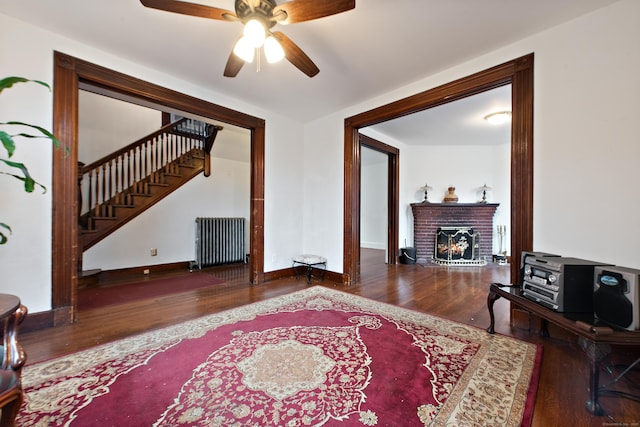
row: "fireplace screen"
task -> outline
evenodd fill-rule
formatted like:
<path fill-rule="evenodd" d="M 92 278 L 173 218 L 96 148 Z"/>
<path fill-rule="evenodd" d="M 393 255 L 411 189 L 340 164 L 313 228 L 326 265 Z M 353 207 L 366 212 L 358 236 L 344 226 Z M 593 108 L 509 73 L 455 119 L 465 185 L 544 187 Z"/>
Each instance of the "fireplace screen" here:
<path fill-rule="evenodd" d="M 442 227 L 437 229 L 435 240 L 435 262 L 444 265 L 485 265 L 486 261 L 478 257 L 480 234 L 474 232 L 471 227 Z"/>

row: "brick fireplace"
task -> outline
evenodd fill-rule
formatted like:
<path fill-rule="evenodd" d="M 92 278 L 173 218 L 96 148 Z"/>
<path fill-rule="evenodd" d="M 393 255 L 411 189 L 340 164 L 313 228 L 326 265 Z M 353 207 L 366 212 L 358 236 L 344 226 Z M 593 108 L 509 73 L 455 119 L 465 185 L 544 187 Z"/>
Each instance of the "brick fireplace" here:
<path fill-rule="evenodd" d="M 478 251 L 477 256 L 481 259 L 491 260 L 492 254 L 493 232 L 493 220 L 498 204 L 490 203 L 434 203 L 425 202 L 411 204 L 414 220 L 414 246 L 416 250 L 416 263 L 429 263 L 434 259 L 435 237 L 438 229 L 444 227 L 470 227 L 479 234 Z"/>

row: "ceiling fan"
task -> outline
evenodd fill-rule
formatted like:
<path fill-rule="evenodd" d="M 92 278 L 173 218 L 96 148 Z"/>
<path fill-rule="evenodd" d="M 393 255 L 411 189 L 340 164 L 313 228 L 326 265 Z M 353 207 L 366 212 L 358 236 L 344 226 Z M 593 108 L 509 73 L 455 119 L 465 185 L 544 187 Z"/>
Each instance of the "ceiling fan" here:
<path fill-rule="evenodd" d="M 175 0 L 140 0 L 145 7 L 171 12 L 194 16 L 226 21 L 240 21 L 244 26 L 244 31 L 229 57 L 224 72 L 225 77 L 235 77 L 241 69 L 245 62 L 252 62 L 256 49 L 263 48 L 268 62 L 276 62 L 284 57 L 307 76 L 314 77 L 320 70 L 307 55 L 290 39 L 280 31 L 270 31 L 277 24 L 290 24 L 317 19 L 347 11 L 355 8 L 355 0 L 293 0 L 277 5 L 275 0 L 235 0 L 235 13 L 231 11 L 206 5 Z"/>

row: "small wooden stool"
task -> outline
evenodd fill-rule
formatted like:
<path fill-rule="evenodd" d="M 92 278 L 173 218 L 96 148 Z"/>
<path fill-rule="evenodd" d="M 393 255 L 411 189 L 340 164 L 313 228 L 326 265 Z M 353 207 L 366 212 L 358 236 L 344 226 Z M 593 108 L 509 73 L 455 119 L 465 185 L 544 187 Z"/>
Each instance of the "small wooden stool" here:
<path fill-rule="evenodd" d="M 298 279 L 298 272 L 296 268 L 298 266 L 305 266 L 307 270 L 306 274 L 308 283 L 310 285 L 312 278 L 313 267 L 319 269 L 320 266 L 322 266 L 322 275 L 320 280 L 322 281 L 324 277 L 324 273 L 326 269 L 327 258 L 318 255 L 304 254 L 302 255 L 298 255 L 293 257 L 293 262 L 292 267 L 296 276 L 296 279 Z"/>

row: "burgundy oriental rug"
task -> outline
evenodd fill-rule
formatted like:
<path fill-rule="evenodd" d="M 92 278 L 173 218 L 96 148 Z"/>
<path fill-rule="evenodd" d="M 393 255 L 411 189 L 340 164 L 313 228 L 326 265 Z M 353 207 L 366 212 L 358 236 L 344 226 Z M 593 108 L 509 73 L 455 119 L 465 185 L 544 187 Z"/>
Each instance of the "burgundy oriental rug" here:
<path fill-rule="evenodd" d="M 536 345 L 500 335 L 491 335 L 481 329 L 315 285 L 307 289 L 205 317 L 41 363 L 24 366 L 23 377 L 26 398 L 16 422 L 18 426 L 428 426 L 514 426 L 530 425 L 540 364 L 540 350 Z"/>

